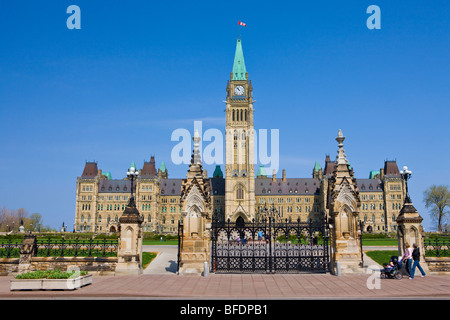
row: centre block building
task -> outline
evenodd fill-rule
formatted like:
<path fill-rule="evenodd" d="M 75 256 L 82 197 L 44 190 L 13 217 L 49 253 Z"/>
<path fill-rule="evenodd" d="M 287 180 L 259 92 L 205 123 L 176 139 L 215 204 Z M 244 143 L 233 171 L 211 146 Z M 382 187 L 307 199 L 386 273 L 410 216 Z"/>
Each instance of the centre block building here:
<path fill-rule="evenodd" d="M 268 175 L 262 165 L 256 168 L 253 158 L 254 143 L 252 134 L 253 130 L 253 87 L 246 70 L 241 40 L 238 38 L 232 72 L 226 88 L 225 174 L 220 166 L 216 166 L 212 176 L 208 178 L 212 213 L 223 220 L 247 222 L 257 218 L 263 207 L 274 207 L 281 218 L 305 221 L 321 220 L 327 214 L 328 180 L 332 177 L 336 162 L 327 155 L 322 168 L 317 160 L 313 166 L 311 176 L 302 178 L 287 178 L 286 171 L 282 170 L 282 176 Z M 111 173 L 102 171 L 96 162 L 86 162 L 81 176 L 77 178 L 75 221 L 74 227 L 76 232 L 93 232 L 98 233 L 117 232 L 119 219 L 127 204 L 130 196 L 130 181 L 125 177 L 121 179 L 112 179 Z M 144 232 L 176 234 L 178 229 L 178 223 L 182 218 L 180 201 L 183 178 L 169 178 L 168 169 L 163 161 L 157 170 L 155 156 L 144 162 L 142 168 L 138 168 L 139 174 L 134 188 L 137 207 L 144 219 L 143 228 Z M 368 178 L 356 179 L 360 200 L 359 219 L 364 221 L 364 232 L 396 232 L 396 220 L 402 205 L 405 194 L 405 185 L 395 161 L 386 160 L 383 167 L 368 174 Z"/>

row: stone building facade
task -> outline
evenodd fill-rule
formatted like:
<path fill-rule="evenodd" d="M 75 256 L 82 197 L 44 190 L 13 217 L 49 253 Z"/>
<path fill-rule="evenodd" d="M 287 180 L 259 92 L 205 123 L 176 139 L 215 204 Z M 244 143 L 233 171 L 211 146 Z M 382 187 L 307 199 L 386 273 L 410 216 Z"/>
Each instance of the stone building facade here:
<path fill-rule="evenodd" d="M 245 67 L 241 40 L 238 38 L 232 72 L 226 87 L 226 129 L 225 144 L 226 150 L 225 175 L 220 166 L 216 166 L 213 174 L 208 177 L 206 170 L 203 171 L 211 198 L 211 214 L 216 214 L 222 219 L 250 221 L 255 218 L 264 206 L 274 206 L 283 218 L 295 220 L 299 218 L 303 221 L 322 219 L 324 214 L 329 215 L 327 201 L 328 197 L 329 181 L 333 174 L 337 161 L 326 155 L 323 168 L 316 160 L 310 177 L 296 178 L 288 178 L 284 169 L 281 175 L 267 175 L 263 167 L 257 167 L 253 160 L 253 88 Z M 96 162 L 86 162 L 83 172 L 77 179 L 75 218 L 74 230 L 81 232 L 117 232 L 119 219 L 128 203 L 130 192 L 130 181 L 126 179 L 112 179 L 111 174 L 100 170 Z M 144 232 L 176 234 L 178 222 L 182 217 L 182 207 L 181 198 L 183 178 L 169 178 L 169 173 L 163 161 L 157 170 L 156 161 L 153 155 L 149 161 L 145 161 L 140 169 L 135 188 L 136 205 L 143 219 L 142 227 Z M 360 199 L 359 219 L 365 222 L 364 227 L 366 232 L 396 232 L 397 224 L 396 220 L 405 198 L 404 184 L 396 161 L 386 160 L 383 167 L 368 173 L 368 178 L 355 178 Z"/>

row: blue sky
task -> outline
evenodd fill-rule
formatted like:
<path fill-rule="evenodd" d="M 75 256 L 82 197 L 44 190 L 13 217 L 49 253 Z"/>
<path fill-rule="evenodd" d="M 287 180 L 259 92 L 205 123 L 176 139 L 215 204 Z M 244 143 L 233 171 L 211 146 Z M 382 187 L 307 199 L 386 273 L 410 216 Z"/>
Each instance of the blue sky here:
<path fill-rule="evenodd" d="M 280 170 L 286 169 L 288 177 L 310 177 L 316 159 L 323 166 L 326 153 L 334 158 L 337 150 L 336 135 L 340 128 L 346 137 L 344 148 L 358 178 L 368 178 L 369 172 L 383 167 L 384 161 L 396 159 L 400 167 L 406 165 L 414 172 L 409 186 L 412 200 L 424 219 L 425 229 L 432 227 L 428 212 L 423 205 L 423 191 L 432 184 L 448 184 L 450 174 L 447 168 L 450 156 L 448 124 L 450 95 L 449 85 L 450 29 L 448 1 L 238 1 L 95 1 L 73 0 L 17 1 L 5 0 L 0 2 L 0 151 L 0 205 L 13 209 L 23 207 L 31 213 L 38 212 L 43 215 L 44 223 L 59 228 L 64 221 L 71 229 L 75 214 L 76 177 L 81 175 L 86 160 L 96 160 L 103 171 L 111 171 L 113 178 L 122 179 L 132 160 L 140 167 L 154 154 L 158 166 L 165 161 L 170 177 L 183 178 L 187 170 L 187 165 L 173 165 L 170 160 L 171 150 L 176 143 L 170 141 L 172 131 L 178 128 L 193 130 L 193 120 L 203 120 L 203 129 L 212 128 L 224 129 L 224 104 L 226 83 L 232 68 L 237 34 L 241 31 L 246 67 L 253 84 L 255 104 L 255 129 L 280 129 Z M 81 30 L 68 30 L 66 8 L 73 3 L 81 8 Z M 366 8 L 373 3 L 381 8 L 381 30 L 368 30 Z M 247 27 L 238 27 L 237 20 L 247 22 Z M 207 166 L 211 175 L 215 167 Z"/>

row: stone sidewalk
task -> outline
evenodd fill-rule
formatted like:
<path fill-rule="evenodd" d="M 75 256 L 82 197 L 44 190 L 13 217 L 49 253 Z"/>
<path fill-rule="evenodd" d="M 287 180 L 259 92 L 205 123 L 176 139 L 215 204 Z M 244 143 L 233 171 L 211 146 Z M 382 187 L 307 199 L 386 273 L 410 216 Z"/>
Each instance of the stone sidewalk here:
<path fill-rule="evenodd" d="M 145 274 L 138 276 L 94 276 L 92 284 L 74 291 L 9 291 L 11 276 L 0 277 L 0 299 L 131 299 L 249 299 L 253 300 L 262 299 L 413 299 L 417 298 L 426 299 L 450 299 L 450 276 L 432 275 L 423 278 L 419 276 L 412 280 L 405 277 L 401 280 L 391 279 L 378 279 L 379 282 L 373 280 L 370 274 L 335 276 L 328 274 L 211 274 L 207 277 L 193 276 L 178 276 L 174 274 Z"/>

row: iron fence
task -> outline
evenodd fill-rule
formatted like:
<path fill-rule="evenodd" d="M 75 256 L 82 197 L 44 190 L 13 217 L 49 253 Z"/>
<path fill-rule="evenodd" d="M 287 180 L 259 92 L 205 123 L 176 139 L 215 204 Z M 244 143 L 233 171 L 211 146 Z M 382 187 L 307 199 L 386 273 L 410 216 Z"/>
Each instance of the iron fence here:
<path fill-rule="evenodd" d="M 327 272 L 329 259 L 329 239 L 326 221 L 308 222 L 282 220 L 263 219 L 265 220 L 239 224 L 230 221 L 222 222 L 213 219 L 212 228 L 212 272 L 221 273 L 242 273 L 246 272 L 257 273 L 273 272 L 284 273 L 313 272 Z"/>
<path fill-rule="evenodd" d="M 430 257 L 450 257 L 450 240 L 448 239 L 442 239 L 437 238 L 433 239 L 428 239 L 424 240 L 424 242 L 425 256 Z"/>
<path fill-rule="evenodd" d="M 63 238 L 61 239 L 50 239 L 38 239 L 36 243 L 35 254 L 36 256 L 45 257 L 113 257 L 117 256 L 118 246 L 118 240 L 109 240 L 105 239 L 101 240 L 87 239 L 75 239 L 67 240 Z"/>
<path fill-rule="evenodd" d="M 20 256 L 20 249 L 22 245 L 22 243 L 15 240 L 10 239 L 0 240 L 0 258 L 19 258 Z"/>

